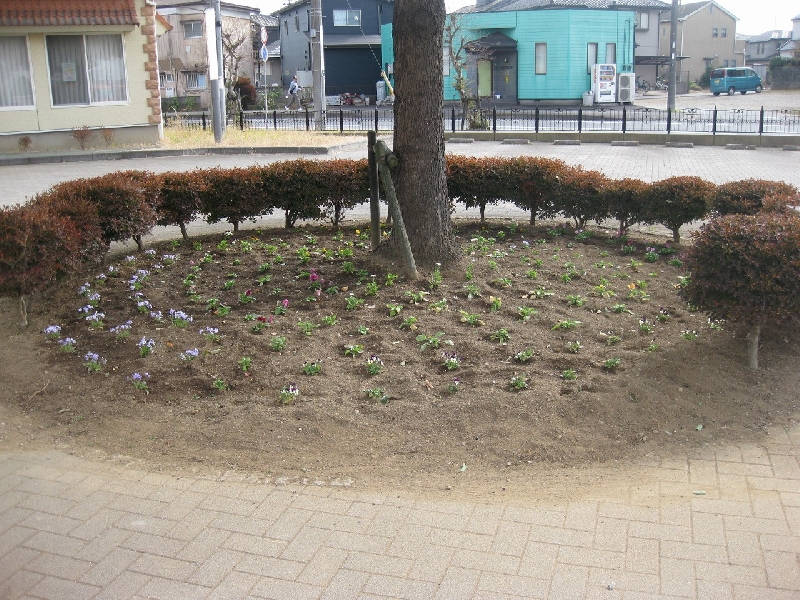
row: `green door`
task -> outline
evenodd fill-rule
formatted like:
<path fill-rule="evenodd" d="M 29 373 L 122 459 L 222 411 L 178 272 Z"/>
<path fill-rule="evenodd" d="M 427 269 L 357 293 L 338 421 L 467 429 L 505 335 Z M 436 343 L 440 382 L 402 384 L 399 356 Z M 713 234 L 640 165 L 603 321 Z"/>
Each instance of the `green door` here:
<path fill-rule="evenodd" d="M 488 97 L 492 95 L 492 61 L 488 60 L 480 60 L 478 63 L 478 97 Z"/>

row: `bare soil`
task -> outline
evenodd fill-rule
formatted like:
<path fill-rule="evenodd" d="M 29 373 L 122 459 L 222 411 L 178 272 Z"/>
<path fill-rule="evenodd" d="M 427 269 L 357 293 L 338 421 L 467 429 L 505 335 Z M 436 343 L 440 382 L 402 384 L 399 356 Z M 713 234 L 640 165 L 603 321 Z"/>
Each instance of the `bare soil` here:
<path fill-rule="evenodd" d="M 792 426 L 798 415 L 800 340 L 797 328 L 766 328 L 762 335 L 761 371 L 746 369 L 746 331 L 732 323 L 710 324 L 704 314 L 690 310 L 675 290 L 685 272 L 664 238 L 633 238 L 625 243 L 602 230 L 585 239 L 566 226 L 458 223 L 457 233 L 463 260 L 414 282 L 371 252 L 365 230 L 304 227 L 293 230 L 252 231 L 157 246 L 128 260 L 120 255 L 33 298 L 28 329 L 19 327 L 16 299 L 0 300 L 0 327 L 5 338 L 0 350 L 0 451 L 52 447 L 87 456 L 100 456 L 175 472 L 235 472 L 276 480 L 438 488 L 460 485 L 479 491 L 521 481 L 531 483 L 561 468 L 596 469 L 653 454 L 689 453 L 705 446 L 758 440 L 770 426 Z M 104 326 L 91 330 L 81 310 L 94 292 Z M 60 338 L 75 338 L 75 352 L 68 353 L 42 333 L 49 325 L 61 326 Z M 183 311 L 193 319 L 184 328 L 170 322 L 169 310 Z M 106 361 L 99 372 L 90 372 L 85 363 L 90 351 Z M 281 403 L 281 390 L 293 383 L 300 391 L 291 403 Z M 135 388 L 131 376 L 148 372 L 147 390 Z M 130 336 L 121 338 L 110 330 L 131 320 Z M 153 351 L 143 358 L 137 343 L 153 339 Z M 455 353 L 459 366 L 448 371 L 443 353 Z M 368 374 L 369 357 L 381 360 L 381 373 Z M 209 340 L 198 332 L 217 327 L 220 340 Z M 287 341 L 282 351 L 272 349 L 280 337 Z M 162 311 L 163 321 L 153 320 L 148 311 Z M 532 309 L 527 320 L 520 317 L 520 307 Z M 140 313 L 137 301 L 152 305 Z M 185 360 L 195 348 L 199 357 Z"/>

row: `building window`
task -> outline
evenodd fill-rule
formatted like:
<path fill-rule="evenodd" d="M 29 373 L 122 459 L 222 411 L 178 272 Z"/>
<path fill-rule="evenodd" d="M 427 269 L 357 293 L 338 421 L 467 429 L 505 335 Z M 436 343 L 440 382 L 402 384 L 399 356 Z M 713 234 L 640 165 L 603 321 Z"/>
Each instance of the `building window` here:
<path fill-rule="evenodd" d="M 295 29 L 298 33 L 300 30 L 300 21 L 299 14 L 296 14 L 294 19 L 295 21 Z"/>
<path fill-rule="evenodd" d="M 547 43 L 535 43 L 535 74 L 539 75 L 543 75 L 547 73 Z"/>
<path fill-rule="evenodd" d="M 289 32 L 288 29 L 288 20 L 284 20 L 284 32 L 287 36 Z"/>
<path fill-rule="evenodd" d="M 587 73 L 591 74 L 592 68 L 597 63 L 598 55 L 598 44 L 591 42 L 587 44 Z"/>
<path fill-rule="evenodd" d="M 186 83 L 184 87 L 188 90 L 206 89 L 206 77 L 205 73 L 193 72 L 185 72 L 184 74 Z"/>
<path fill-rule="evenodd" d="M 202 21 L 182 21 L 184 36 L 187 39 L 192 38 L 202 38 Z"/>
<path fill-rule="evenodd" d="M 160 84 L 160 88 L 166 88 L 168 83 L 174 83 L 174 75 L 169 72 L 161 72 L 159 76 Z"/>
<path fill-rule="evenodd" d="M 737 66 L 736 62 L 737 62 L 735 59 L 730 61 L 730 66 L 735 68 Z"/>
<path fill-rule="evenodd" d="M 721 28 L 721 36 L 722 38 L 726 38 L 727 36 L 727 28 Z"/>
<path fill-rule="evenodd" d="M 126 70 L 123 52 L 122 37 L 118 35 L 53 35 L 46 37 L 47 54 L 51 93 L 53 106 L 82 105 L 127 101 L 127 91 Z"/>
<path fill-rule="evenodd" d="M 616 64 L 616 43 L 607 43 L 606 48 L 605 63 L 610 64 Z"/>
<path fill-rule="evenodd" d="M 728 60 L 724 60 L 724 64 L 722 65 L 726 68 L 729 67 L 729 62 Z"/>
<path fill-rule="evenodd" d="M 714 27 L 716 28 L 712 28 L 712 36 L 713 38 L 717 38 L 718 36 L 718 28 Z"/>
<path fill-rule="evenodd" d="M 26 38 L 22 36 L 11 36 L 9 37 L 0 37 L 0 80 L 3 84 L 0 88 L 0 108 L 21 107 L 30 107 L 35 106 L 29 56 Z"/>
<path fill-rule="evenodd" d="M 340 26 L 361 26 L 361 10 L 333 10 L 333 25 L 337 27 Z"/>
<path fill-rule="evenodd" d="M 443 76 L 450 76 L 451 54 L 451 49 L 447 46 L 443 46 Z"/>
<path fill-rule="evenodd" d="M 645 12 L 641 13 L 636 13 L 636 29 L 644 31 L 649 29 L 649 13 Z"/>

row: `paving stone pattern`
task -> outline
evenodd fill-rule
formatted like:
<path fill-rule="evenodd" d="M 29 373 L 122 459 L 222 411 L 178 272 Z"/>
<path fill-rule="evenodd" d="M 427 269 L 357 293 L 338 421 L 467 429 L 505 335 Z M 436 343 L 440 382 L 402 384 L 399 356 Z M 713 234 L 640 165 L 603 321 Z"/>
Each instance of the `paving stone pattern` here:
<path fill-rule="evenodd" d="M 728 600 L 798 600 L 800 591 L 800 426 L 790 430 L 770 430 L 763 443 L 707 448 L 684 458 L 647 457 L 639 461 L 637 476 L 599 489 L 587 488 L 568 501 L 478 500 L 458 491 L 425 496 L 408 491 L 369 491 L 338 481 L 300 483 L 230 474 L 213 478 L 148 473 L 108 462 L 91 461 L 55 451 L 0 454 L 0 599 L 231 599 L 235 598 L 310 599 L 555 599 L 651 600 L 673 598 Z"/>

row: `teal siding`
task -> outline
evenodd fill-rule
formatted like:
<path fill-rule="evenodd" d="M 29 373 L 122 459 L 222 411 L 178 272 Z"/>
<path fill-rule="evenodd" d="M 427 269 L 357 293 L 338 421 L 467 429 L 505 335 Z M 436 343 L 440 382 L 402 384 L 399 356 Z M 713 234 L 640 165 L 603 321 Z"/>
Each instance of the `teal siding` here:
<path fill-rule="evenodd" d="M 468 39 L 477 39 L 493 32 L 500 32 L 517 41 L 518 71 L 518 100 L 579 100 L 590 87 L 590 75 L 587 71 L 587 46 L 590 41 L 598 43 L 598 63 L 606 62 L 606 43 L 616 43 L 616 62 L 619 71 L 625 65 L 629 70 L 634 61 L 633 34 L 634 11 L 609 10 L 564 10 L 519 11 L 502 13 L 480 13 L 463 16 L 462 30 Z M 547 43 L 547 75 L 535 75 L 534 53 L 536 43 Z M 453 89 L 451 77 L 445 76 L 444 100 L 458 100 L 458 96 Z M 391 40 L 391 34 L 384 29 L 383 57 L 386 62 L 393 62 L 393 52 L 387 48 L 386 39 Z"/>

